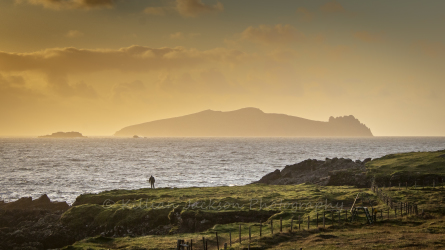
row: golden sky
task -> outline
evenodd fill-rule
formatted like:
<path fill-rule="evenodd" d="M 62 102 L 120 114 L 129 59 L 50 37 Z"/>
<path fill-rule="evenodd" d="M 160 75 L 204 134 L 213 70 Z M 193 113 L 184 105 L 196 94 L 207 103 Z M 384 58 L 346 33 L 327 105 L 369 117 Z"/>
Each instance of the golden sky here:
<path fill-rule="evenodd" d="M 58 131 L 78 131 L 88 136 L 111 135 L 125 126 L 192 113 L 208 109 L 227 111 L 247 107 L 257 107 L 267 113 L 282 113 L 326 122 L 330 116 L 353 115 L 370 128 L 375 136 L 445 136 L 445 1 L 410 1 L 406 0 L 380 1 L 357 1 L 219 0 L 1 0 L 0 6 L 0 136 L 31 136 L 47 134 Z"/>

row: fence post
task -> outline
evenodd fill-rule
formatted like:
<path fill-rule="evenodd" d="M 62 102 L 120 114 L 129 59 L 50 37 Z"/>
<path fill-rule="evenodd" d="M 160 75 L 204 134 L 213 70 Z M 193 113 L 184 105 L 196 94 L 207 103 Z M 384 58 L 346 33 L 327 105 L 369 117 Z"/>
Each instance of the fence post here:
<path fill-rule="evenodd" d="M 400 207 L 401 217 L 403 217 L 403 213 L 402 202 L 400 202 Z"/>
<path fill-rule="evenodd" d="M 308 216 L 308 229 L 309 231 L 310 223 L 310 216 Z"/>
<path fill-rule="evenodd" d="M 260 220 L 260 230 L 259 235 L 261 238 L 262 234 L 262 223 Z"/>
<path fill-rule="evenodd" d="M 271 233 L 273 236 L 273 219 L 271 219 Z"/>
<path fill-rule="evenodd" d="M 216 236 L 217 249 L 219 250 L 219 245 L 218 232 L 215 232 Z"/>
<path fill-rule="evenodd" d="M 316 226 L 318 229 L 318 218 L 319 216 L 317 212 L 316 219 Z"/>
<path fill-rule="evenodd" d="M 206 239 L 205 242 L 205 250 L 208 250 L 208 239 Z"/>
<path fill-rule="evenodd" d="M 301 230 L 301 215 L 299 215 L 298 220 L 299 226 L 299 230 Z"/>
<path fill-rule="evenodd" d="M 290 232 L 293 232 L 293 216 L 291 219 L 291 223 Z"/>
<path fill-rule="evenodd" d="M 181 241 L 179 238 L 177 241 L 177 250 L 180 250 L 181 246 Z"/>
<path fill-rule="evenodd" d="M 190 242 L 190 250 L 193 250 L 193 239 L 191 239 Z"/>
<path fill-rule="evenodd" d="M 206 248 L 206 244 L 205 237 L 202 237 L 203 243 L 203 249 L 205 250 Z"/>
<path fill-rule="evenodd" d="M 224 243 L 224 250 L 227 250 L 227 243 Z"/>

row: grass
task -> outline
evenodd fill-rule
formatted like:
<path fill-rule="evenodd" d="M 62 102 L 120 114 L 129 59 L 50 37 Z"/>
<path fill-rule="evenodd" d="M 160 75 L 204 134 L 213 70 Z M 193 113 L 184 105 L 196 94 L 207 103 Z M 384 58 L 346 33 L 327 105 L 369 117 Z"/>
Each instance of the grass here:
<path fill-rule="evenodd" d="M 385 188 L 384 192 L 392 197 L 397 202 L 409 202 L 419 204 L 419 210 L 424 210 L 425 214 L 417 216 L 413 215 L 395 218 L 393 209 L 388 215 L 388 207 L 382 202 L 368 189 L 362 189 L 350 186 L 286 185 L 266 185 L 260 184 L 232 187 L 210 187 L 206 188 L 115 190 L 94 194 L 86 194 L 78 197 L 73 207 L 62 216 L 62 222 L 69 227 L 80 228 L 86 225 L 111 227 L 134 225 L 142 227 L 172 227 L 169 232 L 162 235 L 131 236 L 112 238 L 98 236 L 82 240 L 65 249 L 175 249 L 177 239 L 193 240 L 195 249 L 202 249 L 202 237 L 208 239 L 209 249 L 216 249 L 216 233 L 218 233 L 220 250 L 228 241 L 231 232 L 232 249 L 247 249 L 249 238 L 249 228 L 251 235 L 251 249 L 347 249 L 441 249 L 445 247 L 445 217 L 445 190 L 439 186 L 426 188 L 409 184 L 408 188 L 400 187 Z M 395 176 L 406 178 L 432 176 L 445 176 L 445 151 L 392 154 L 367 163 L 367 175 L 386 181 Z M 371 206 L 381 212 L 377 223 L 368 225 L 363 215 L 352 223 L 345 220 L 344 209 L 339 220 L 336 212 L 332 221 L 331 210 L 337 210 L 336 204 L 350 208 L 357 193 L 366 193 L 366 199 L 358 201 L 358 206 Z M 326 228 L 322 227 L 321 213 L 327 212 Z M 198 228 L 187 227 L 187 223 L 193 221 L 202 227 Z M 240 224 L 242 237 L 240 244 L 238 233 Z M 271 234 L 271 220 L 274 220 L 273 227 L 275 234 Z M 319 223 L 317 228 L 315 217 L 319 214 Z M 280 219 L 284 229 L 280 232 Z M 260 234 L 260 221 L 262 226 L 262 238 Z M 306 228 L 309 216 L 310 228 Z M 289 231 L 293 219 L 293 231 Z M 303 220 L 299 226 L 298 218 Z"/>
<path fill-rule="evenodd" d="M 184 194 L 194 194 L 192 198 L 201 199 L 210 194 L 214 198 L 231 194 L 240 201 L 249 201 L 249 191 L 255 191 L 267 197 L 265 201 L 270 202 L 274 199 L 282 199 L 287 201 L 298 200 L 302 202 L 319 201 L 327 197 L 329 201 L 337 201 L 351 204 L 357 193 L 365 191 L 374 208 L 384 211 L 383 218 L 378 217 L 378 223 L 369 226 L 363 216 L 354 222 L 347 222 L 343 211 L 339 224 L 338 213 L 334 213 L 334 226 L 329 212 L 327 213 L 326 228 L 322 227 L 321 214 L 325 209 L 318 210 L 319 216 L 319 228 L 316 227 L 316 213 L 314 209 L 282 209 L 263 221 L 262 228 L 262 237 L 259 236 L 259 221 L 255 222 L 216 224 L 212 227 L 202 232 L 190 233 L 181 233 L 170 235 L 151 235 L 136 237 L 130 237 L 108 238 L 100 236 L 84 239 L 65 249 L 174 249 L 177 239 L 193 240 L 195 249 L 202 249 L 202 237 L 208 239 L 209 249 L 216 249 L 216 237 L 214 233 L 218 232 L 220 249 L 224 247 L 224 243 L 229 243 L 229 231 L 232 237 L 232 249 L 242 249 L 248 246 L 249 226 L 251 230 L 251 248 L 272 249 L 388 249 L 439 249 L 445 247 L 445 228 L 444 207 L 439 211 L 436 204 L 443 204 L 445 190 L 438 187 L 434 188 L 414 188 L 385 190 L 386 193 L 403 202 L 416 201 L 429 214 L 428 218 L 413 215 L 395 218 L 392 210 L 388 221 L 387 216 L 387 206 L 380 201 L 367 189 L 359 189 L 347 186 L 337 187 L 320 187 L 311 185 L 274 186 L 260 185 L 250 185 L 241 187 L 221 187 L 184 189 Z M 149 190 L 153 196 L 163 196 L 166 190 Z M 172 189 L 171 197 L 177 197 L 182 189 Z M 274 234 L 271 235 L 270 219 L 274 219 Z M 240 223 L 242 232 L 242 241 L 240 245 L 238 237 Z M 307 229 L 307 215 L 311 217 L 310 230 Z M 279 218 L 283 218 L 283 231 L 280 232 Z M 215 216 L 224 211 L 213 211 L 208 211 Z M 297 217 L 302 217 L 303 223 L 299 227 Z M 293 225 L 293 232 L 290 232 L 291 218 L 294 218 Z M 368 199 L 365 199 L 365 206 L 370 206 Z M 357 205 L 362 205 L 360 200 Z M 159 191 L 159 195 L 154 194 Z"/>
<path fill-rule="evenodd" d="M 273 186 L 261 184 L 250 185 L 233 187 L 221 187 L 170 189 L 115 190 L 96 194 L 88 194 L 78 197 L 74 206 L 62 215 L 62 222 L 67 226 L 78 229 L 86 225 L 99 226 L 105 225 L 109 227 L 132 225 L 145 221 L 153 227 L 176 223 L 174 213 L 180 213 L 183 218 L 196 218 L 200 220 L 204 219 L 221 223 L 230 223 L 236 220 L 235 216 L 248 217 L 252 220 L 268 220 L 271 215 L 273 218 L 282 217 L 287 219 L 293 216 L 314 216 L 314 207 L 318 207 L 318 210 L 325 209 L 330 205 L 334 207 L 338 205 L 350 206 L 357 192 L 370 192 L 366 189 L 361 189 L 347 186 L 329 187 L 323 187 L 312 185 Z M 215 213 L 225 218 L 216 218 Z"/>
<path fill-rule="evenodd" d="M 366 164 L 368 175 L 376 176 L 376 179 L 385 178 L 396 175 L 404 175 L 408 174 L 415 177 L 420 178 L 423 176 L 430 175 L 445 176 L 445 149 L 440 151 L 432 152 L 415 152 L 394 154 L 390 154 L 380 158 L 371 161 Z"/>

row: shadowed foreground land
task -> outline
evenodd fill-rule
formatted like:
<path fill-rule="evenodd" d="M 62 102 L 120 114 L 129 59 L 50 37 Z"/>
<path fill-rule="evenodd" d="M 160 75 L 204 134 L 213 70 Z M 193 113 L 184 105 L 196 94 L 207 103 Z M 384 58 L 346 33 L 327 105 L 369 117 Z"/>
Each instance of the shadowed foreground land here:
<path fill-rule="evenodd" d="M 332 176 L 336 178 L 336 186 L 323 186 L 311 183 L 292 185 L 276 185 L 258 184 L 230 187 L 139 189 L 135 190 L 115 190 L 92 194 L 80 195 L 69 209 L 26 219 L 17 209 L 13 211 L 7 209 L 19 204 L 0 204 L 0 224 L 5 225 L 0 231 L 0 246 L 21 246 L 16 249 L 41 249 L 65 247 L 65 249 L 174 249 L 178 239 L 195 242 L 194 249 L 202 249 L 202 237 L 208 239 L 209 249 L 216 249 L 216 233 L 218 233 L 219 246 L 229 242 L 229 233 L 232 232 L 232 249 L 246 249 L 251 228 L 251 248 L 264 249 L 324 249 L 328 248 L 357 249 L 420 249 L 445 248 L 444 188 L 441 181 L 445 174 L 445 151 L 441 151 L 398 154 L 390 155 L 364 163 L 344 164 L 352 168 L 345 171 L 335 170 Z M 419 211 L 408 214 L 404 209 L 402 218 L 399 208 L 396 213 L 370 189 L 339 185 L 341 179 L 361 176 L 365 182 L 379 186 L 383 193 L 390 197 L 398 209 L 400 203 L 416 204 Z M 353 222 L 346 221 L 345 213 L 352 205 L 358 193 L 366 194 L 355 205 L 377 208 L 378 221 L 370 226 L 363 215 Z M 299 172 L 300 167 L 313 169 L 308 174 L 327 163 L 308 161 L 290 166 L 284 175 L 277 173 L 281 178 L 301 178 L 288 173 Z M 326 228 L 317 228 L 317 213 L 319 217 L 318 226 L 322 226 L 322 213 L 326 213 Z M 242 232 L 240 244 L 238 233 L 240 224 Z M 280 233 L 280 219 L 282 219 L 283 229 Z M 262 238 L 258 236 L 262 224 Z M 273 220 L 274 234 L 270 231 Z M 293 221 L 293 231 L 289 231 Z M 298 223 L 299 217 L 301 221 L 300 229 Z M 310 225 L 307 230 L 308 216 Z M 388 188 L 389 181 L 392 187 Z"/>
<path fill-rule="evenodd" d="M 243 187 L 202 188 L 202 193 L 195 189 L 183 189 L 184 196 L 193 199 L 205 194 L 215 198 L 220 197 L 224 200 L 229 199 L 221 197 L 229 194 L 243 202 L 253 192 L 266 197 L 276 197 L 288 202 L 292 198 L 301 202 L 307 202 L 313 200 L 321 202 L 327 198 L 331 201 L 343 202 L 345 206 L 350 206 L 356 194 L 361 191 L 366 191 L 369 195 L 364 204 L 383 211 L 383 219 L 378 212 L 377 224 L 369 225 L 363 216 L 353 223 L 345 221 L 344 210 L 341 214 L 340 224 L 336 213 L 334 213 L 334 221 L 331 220 L 330 208 L 327 209 L 326 228 L 323 228 L 321 218 L 324 207 L 319 207 L 319 228 L 316 228 L 316 213 L 314 208 L 265 210 L 273 213 L 268 217 L 263 217 L 262 238 L 259 237 L 259 224 L 261 215 L 255 220 L 242 222 L 214 224 L 209 228 L 195 233 L 191 232 L 182 232 L 185 225 L 178 222 L 170 227 L 172 235 L 152 235 L 136 237 L 129 236 L 113 238 L 100 236 L 83 240 L 65 249 L 174 249 L 177 239 L 183 239 L 189 242 L 191 238 L 195 242 L 194 249 L 202 249 L 202 237 L 209 239 L 209 249 L 216 249 L 216 243 L 215 232 L 218 232 L 220 248 L 229 241 L 229 232 L 232 231 L 232 249 L 244 248 L 248 246 L 248 230 L 251 225 L 252 235 L 251 248 L 256 247 L 260 249 L 293 249 L 302 247 L 306 249 L 335 249 L 340 247 L 344 249 L 417 249 L 422 248 L 426 249 L 441 248 L 445 247 L 445 228 L 443 199 L 445 192 L 442 188 L 413 188 L 406 190 L 394 190 L 384 192 L 401 201 L 416 201 L 419 206 L 419 213 L 424 210 L 424 214 L 405 216 L 401 217 L 398 210 L 397 218 L 394 218 L 394 211 L 390 210 L 390 219 L 386 218 L 388 207 L 380 201 L 370 191 L 351 187 L 318 187 L 313 185 L 277 186 L 255 185 L 250 185 Z M 242 224 L 242 245 L 239 244 L 238 236 L 239 224 Z M 211 211 L 213 217 L 224 217 L 223 211 Z M 274 236 L 270 233 L 270 219 L 274 219 Z M 165 190 L 155 190 L 150 194 L 162 196 Z M 283 218 L 283 232 L 280 232 L 279 219 Z M 298 215 L 302 218 L 301 230 L 298 229 Z M 233 218 L 243 209 L 233 209 Z M 294 230 L 290 232 L 291 218 L 294 218 Z M 184 219 L 190 211 L 183 211 L 179 212 Z M 307 231 L 307 216 L 310 216 L 310 229 Z M 200 212 L 194 211 L 195 216 L 199 216 Z M 107 209 L 115 209 L 116 204 Z"/>

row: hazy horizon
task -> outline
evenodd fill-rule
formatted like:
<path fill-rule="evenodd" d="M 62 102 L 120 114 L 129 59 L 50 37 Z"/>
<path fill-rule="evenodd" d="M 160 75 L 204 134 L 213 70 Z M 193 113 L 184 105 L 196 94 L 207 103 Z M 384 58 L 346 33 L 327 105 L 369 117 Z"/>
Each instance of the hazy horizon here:
<path fill-rule="evenodd" d="M 205 110 L 229 111 L 249 107 L 256 107 L 267 113 L 285 114 L 316 121 L 328 121 L 329 117 L 353 115 L 369 128 L 375 136 L 445 136 L 445 83 L 445 35 L 443 28 L 445 24 L 445 1 L 359 1 L 337 0 L 291 1 L 166 0 L 140 1 L 108 0 L 95 1 L 77 0 L 6 0 L 0 2 L 0 92 L 0 137 L 26 137 L 44 135 L 62 131 L 77 131 L 87 136 L 110 136 L 126 126 L 196 113 Z"/>

